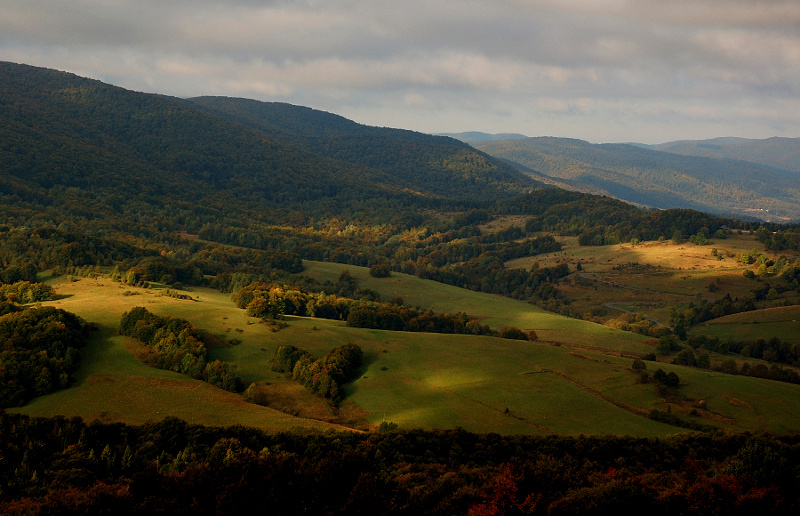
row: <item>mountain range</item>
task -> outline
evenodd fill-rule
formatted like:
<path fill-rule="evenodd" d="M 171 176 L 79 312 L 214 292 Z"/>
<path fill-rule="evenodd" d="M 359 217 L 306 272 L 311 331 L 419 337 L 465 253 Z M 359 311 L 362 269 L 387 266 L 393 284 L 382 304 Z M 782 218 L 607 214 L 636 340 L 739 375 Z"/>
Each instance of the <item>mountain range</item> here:
<path fill-rule="evenodd" d="M 83 228 L 124 233 L 133 227 L 158 226 L 157 231 L 197 230 L 204 222 L 242 218 L 274 224 L 285 222 L 288 217 L 312 219 L 319 214 L 338 214 L 353 218 L 372 218 L 516 195 L 541 186 L 528 175 L 455 139 L 400 130 L 364 126 L 332 114 L 287 104 L 209 97 L 186 99 L 134 92 L 64 72 L 10 63 L 0 63 L 0 200 L 12 222 L 30 225 L 70 219 Z"/>
<path fill-rule="evenodd" d="M 727 138 L 703 141 L 676 142 L 653 146 L 638 144 L 593 144 L 580 140 L 550 137 L 539 137 L 510 140 L 471 142 L 476 148 L 512 164 L 535 179 L 558 187 L 614 197 L 629 202 L 658 209 L 685 208 L 740 218 L 754 218 L 771 221 L 787 222 L 800 219 L 800 139 L 772 138 L 765 140 L 750 140 Z"/>
<path fill-rule="evenodd" d="M 721 215 L 784 222 L 800 219 L 800 139 L 749 140 L 732 138 L 667 143 L 655 146 L 636 144 L 591 144 L 580 140 L 512 134 L 460 133 L 453 137 L 362 125 L 334 114 L 291 104 L 222 97 L 180 98 L 135 92 L 64 72 L 11 63 L 0 63 L 0 194 L 9 216 L 28 223 L 72 219 L 106 230 L 129 230 L 129 220 L 149 221 L 165 230 L 196 230 L 206 222 L 223 220 L 233 212 L 270 224 L 340 213 L 351 218 L 379 220 L 428 208 L 447 209 L 509 197 L 547 186 L 602 195 L 653 208 L 689 208 Z"/>

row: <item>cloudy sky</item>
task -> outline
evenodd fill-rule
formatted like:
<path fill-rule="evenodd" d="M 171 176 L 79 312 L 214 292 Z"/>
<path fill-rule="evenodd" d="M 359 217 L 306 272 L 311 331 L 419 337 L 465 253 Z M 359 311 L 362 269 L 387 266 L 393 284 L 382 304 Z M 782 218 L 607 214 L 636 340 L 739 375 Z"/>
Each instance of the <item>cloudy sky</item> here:
<path fill-rule="evenodd" d="M 362 123 L 432 132 L 484 131 L 575 137 L 595 142 L 636 141 L 649 143 L 728 136 L 763 138 L 774 136 L 800 137 L 800 0 L 265 0 L 0 0 L 0 59 L 69 71 L 131 89 L 179 96 L 224 95 L 294 103 L 337 113 Z"/>

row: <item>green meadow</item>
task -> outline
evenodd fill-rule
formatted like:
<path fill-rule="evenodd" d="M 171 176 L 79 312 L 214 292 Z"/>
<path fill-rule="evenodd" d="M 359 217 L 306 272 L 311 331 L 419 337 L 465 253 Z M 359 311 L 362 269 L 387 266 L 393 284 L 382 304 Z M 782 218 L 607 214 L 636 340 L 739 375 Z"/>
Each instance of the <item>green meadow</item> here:
<path fill-rule="evenodd" d="M 800 344 L 800 305 L 793 305 L 784 307 L 776 307 L 730 315 L 706 322 L 694 329 L 691 333 L 713 336 L 725 340 L 731 339 L 739 340 L 763 338 L 767 340 L 773 337 L 777 337 L 783 341 Z"/>
<path fill-rule="evenodd" d="M 51 304 L 77 314 L 99 326 L 84 354 L 77 381 L 71 388 L 39 398 L 17 410 L 32 415 L 72 414 L 89 419 L 135 423 L 171 416 L 209 425 L 243 424 L 271 430 L 349 428 L 366 431 L 387 420 L 405 428 L 462 428 L 472 431 L 511 434 L 626 434 L 638 436 L 663 436 L 686 430 L 646 418 L 651 409 L 671 412 L 687 420 L 733 430 L 800 430 L 800 417 L 791 409 L 800 399 L 800 386 L 734 376 L 659 363 L 646 362 L 650 375 L 659 367 L 677 373 L 683 382 L 678 397 L 662 398 L 652 383 L 639 384 L 631 367 L 633 358 L 653 351 L 653 339 L 588 322 L 554 315 L 526 303 L 465 290 L 397 273 L 387 278 L 372 278 L 366 268 L 308 261 L 306 273 L 322 280 L 335 280 L 344 268 L 359 280 L 359 285 L 379 292 L 384 299 L 401 296 L 407 304 L 445 312 L 467 312 L 494 328 L 513 326 L 536 331 L 539 341 L 525 342 L 482 336 L 428 334 L 349 328 L 341 321 L 286 317 L 287 327 L 278 331 L 237 309 L 226 294 L 198 287 L 188 292 L 193 300 L 180 300 L 164 295 L 164 289 L 127 287 L 103 278 L 72 281 L 62 278 L 49 279 L 60 297 Z M 255 383 L 267 400 L 267 407 L 247 402 L 242 395 L 230 393 L 178 374 L 149 367 L 136 359 L 139 343 L 116 332 L 122 312 L 140 305 L 157 314 L 184 318 L 211 335 L 210 356 L 234 363 L 246 384 Z M 308 393 L 285 375 L 271 371 L 270 359 L 278 345 L 293 344 L 318 356 L 347 341 L 360 345 L 366 358 L 361 375 L 347 387 L 347 399 L 337 408 Z M 782 324 L 786 314 L 776 314 L 774 324 Z"/>

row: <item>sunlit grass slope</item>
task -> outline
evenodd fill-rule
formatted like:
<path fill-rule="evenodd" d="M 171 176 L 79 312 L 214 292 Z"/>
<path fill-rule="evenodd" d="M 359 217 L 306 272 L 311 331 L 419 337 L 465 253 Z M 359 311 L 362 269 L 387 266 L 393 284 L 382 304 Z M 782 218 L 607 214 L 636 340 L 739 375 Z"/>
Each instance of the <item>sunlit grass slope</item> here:
<path fill-rule="evenodd" d="M 692 333 L 714 336 L 723 340 L 732 339 L 736 340 L 778 337 L 782 340 L 792 343 L 800 343 L 800 305 L 784 306 L 735 314 L 708 321 L 693 329 Z"/>
<path fill-rule="evenodd" d="M 365 286 L 387 297 L 401 296 L 409 303 L 440 311 L 460 311 L 487 316 L 483 321 L 497 328 L 507 324 L 535 330 L 541 337 L 537 343 L 487 337 L 414 333 L 349 328 L 341 321 L 288 317 L 288 327 L 275 332 L 234 306 L 227 295 L 206 289 L 193 289 L 191 301 L 162 296 L 160 290 L 124 287 L 104 278 L 70 282 L 60 279 L 53 281 L 62 298 L 52 303 L 101 326 L 84 355 L 84 363 L 75 387 L 34 400 L 19 411 L 33 415 L 65 414 L 112 421 L 138 422 L 174 415 L 194 422 L 217 425 L 244 424 L 277 431 L 296 427 L 325 429 L 344 421 L 361 429 L 389 420 L 405 428 L 450 428 L 458 426 L 475 432 L 528 433 L 666 435 L 683 430 L 647 419 L 650 409 L 669 411 L 686 419 L 733 430 L 800 430 L 800 417 L 791 409 L 800 399 L 800 386 L 732 376 L 664 364 L 647 363 L 651 373 L 658 367 L 678 373 L 683 383 L 679 399 L 666 400 L 658 396 L 654 384 L 637 384 L 630 357 L 653 349 L 643 337 L 549 314 L 528 304 L 458 289 L 396 273 L 386 279 L 371 278 L 365 268 L 345 267 Z M 246 384 L 255 382 L 298 417 L 245 402 L 244 398 L 170 372 L 150 368 L 135 360 L 136 342 L 116 334 L 120 315 L 134 306 L 144 306 L 155 313 L 185 318 L 219 338 L 220 345 L 211 349 L 211 356 L 235 363 Z M 359 344 L 366 354 L 362 374 L 347 388 L 348 398 L 340 409 L 329 407 L 280 373 L 271 372 L 269 359 L 279 344 L 294 344 L 319 356 L 345 341 Z M 309 263 L 307 272 L 322 279 L 338 277 L 342 264 Z"/>
<path fill-rule="evenodd" d="M 328 428 L 327 424 L 293 417 L 278 411 L 248 403 L 239 395 L 230 393 L 179 374 L 148 367 L 134 358 L 135 341 L 116 334 L 122 312 L 136 306 L 144 306 L 155 313 L 189 319 L 199 327 L 224 336 L 227 328 L 238 324 L 244 327 L 247 323 L 245 314 L 233 306 L 226 295 L 207 290 L 193 294 L 198 301 L 179 300 L 159 295 L 157 291 L 124 287 L 107 279 L 85 279 L 72 283 L 60 279 L 52 283 L 63 298 L 50 303 L 98 324 L 100 329 L 94 334 L 88 347 L 82 354 L 82 364 L 75 386 L 34 400 L 18 411 L 32 415 L 45 416 L 58 414 L 77 415 L 89 420 L 95 419 L 133 423 L 170 416 L 176 416 L 191 422 L 213 425 L 242 424 L 277 430 L 299 427 L 314 428 Z M 125 290 L 139 295 L 124 295 Z"/>
<path fill-rule="evenodd" d="M 646 338 L 632 333 L 613 330 L 604 326 L 553 314 L 540 309 L 534 305 L 495 295 L 475 292 L 395 272 L 388 278 L 372 278 L 366 268 L 329 263 L 306 261 L 307 274 L 322 280 L 336 280 L 343 269 L 359 280 L 359 285 L 377 291 L 386 301 L 396 296 L 402 297 L 406 304 L 440 312 L 463 312 L 482 319 L 482 323 L 498 330 L 504 326 L 513 326 L 536 332 L 540 340 L 638 353 L 652 352 L 652 347 L 645 344 Z"/>

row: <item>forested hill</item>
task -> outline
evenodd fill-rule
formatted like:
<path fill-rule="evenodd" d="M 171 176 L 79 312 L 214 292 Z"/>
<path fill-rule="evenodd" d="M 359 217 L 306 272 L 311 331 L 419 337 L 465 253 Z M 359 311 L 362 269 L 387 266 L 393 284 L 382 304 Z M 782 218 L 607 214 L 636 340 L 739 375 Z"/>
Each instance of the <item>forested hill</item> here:
<path fill-rule="evenodd" d="M 436 136 L 405 130 L 362 125 L 337 115 L 309 108 L 283 103 L 224 97 L 197 97 L 189 101 L 213 113 L 255 129 L 284 142 L 295 144 L 322 156 L 385 172 L 402 181 L 411 183 L 417 188 L 443 196 L 451 196 L 455 193 L 469 197 L 496 198 L 508 191 L 537 185 L 502 161 L 477 151 L 459 140 L 442 136 Z"/>
<path fill-rule="evenodd" d="M 608 195 L 627 201 L 657 208 L 689 208 L 707 212 L 780 221 L 800 219 L 800 176 L 749 162 L 681 155 L 625 144 L 609 144 L 595 145 L 584 141 L 564 138 L 543 137 L 476 144 L 477 148 L 497 157 L 519 164 L 521 170 L 529 169 L 548 178 L 552 184 L 594 194 Z"/>
<path fill-rule="evenodd" d="M 692 140 L 671 142 L 646 147 L 657 150 L 690 156 L 697 156 L 721 159 L 738 160 L 764 165 L 780 170 L 784 170 L 789 172 L 800 173 L 800 138 L 773 137 L 765 139 L 719 138 L 704 140 Z"/>
<path fill-rule="evenodd" d="M 424 143 L 429 152 L 418 158 L 417 177 L 404 177 L 391 167 L 366 166 L 347 159 L 334 159 L 278 135 L 290 133 L 288 128 L 270 133 L 212 114 L 189 101 L 160 95 L 137 93 L 63 72 L 9 63 L 0 63 L 0 200 L 9 223 L 32 224 L 73 220 L 84 230 L 99 229 L 125 232 L 131 226 L 157 226 L 157 230 L 197 230 L 203 223 L 231 217 L 278 224 L 290 217 L 322 217 L 345 213 L 352 216 L 397 212 L 399 206 L 409 209 L 477 199 L 478 194 L 502 198 L 532 188 L 533 181 L 453 140 L 396 131 L 391 153 L 416 156 Z M 308 112 L 299 107 L 285 117 L 299 117 L 294 122 L 284 121 L 282 126 L 307 125 L 300 114 Z M 370 148 L 370 138 L 353 135 L 352 144 Z M 317 147 L 341 148 L 319 136 Z M 342 119 L 342 126 L 355 126 Z"/>

